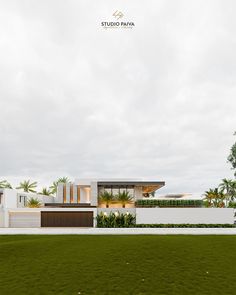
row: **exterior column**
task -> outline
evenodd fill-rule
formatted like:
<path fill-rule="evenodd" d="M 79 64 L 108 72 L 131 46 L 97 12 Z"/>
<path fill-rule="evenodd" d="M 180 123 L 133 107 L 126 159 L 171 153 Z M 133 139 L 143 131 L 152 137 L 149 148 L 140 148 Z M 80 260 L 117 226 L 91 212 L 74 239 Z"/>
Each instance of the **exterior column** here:
<path fill-rule="evenodd" d="M 63 203 L 63 188 L 64 184 L 63 183 L 59 183 L 57 187 L 56 199 L 56 203 Z"/>
<path fill-rule="evenodd" d="M 73 185 L 73 203 L 77 203 L 77 186 L 75 185 Z"/>
<path fill-rule="evenodd" d="M 66 183 L 66 203 L 70 203 L 70 183 Z"/>
<path fill-rule="evenodd" d="M 90 198 L 91 198 L 90 200 L 91 206 L 97 206 L 98 204 L 98 191 L 97 182 L 91 182 L 91 187 Z"/>

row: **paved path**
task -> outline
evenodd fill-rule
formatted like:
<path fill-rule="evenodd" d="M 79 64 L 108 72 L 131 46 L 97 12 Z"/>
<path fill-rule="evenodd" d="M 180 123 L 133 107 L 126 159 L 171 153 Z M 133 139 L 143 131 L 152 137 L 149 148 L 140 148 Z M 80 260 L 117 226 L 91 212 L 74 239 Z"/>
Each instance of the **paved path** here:
<path fill-rule="evenodd" d="M 105 228 L 45 228 L 0 228 L 0 235 L 22 235 L 35 234 L 44 235 L 42 234 L 49 235 L 58 235 L 56 234 L 63 235 L 69 234 L 88 235 L 236 235 L 236 228 Z"/>

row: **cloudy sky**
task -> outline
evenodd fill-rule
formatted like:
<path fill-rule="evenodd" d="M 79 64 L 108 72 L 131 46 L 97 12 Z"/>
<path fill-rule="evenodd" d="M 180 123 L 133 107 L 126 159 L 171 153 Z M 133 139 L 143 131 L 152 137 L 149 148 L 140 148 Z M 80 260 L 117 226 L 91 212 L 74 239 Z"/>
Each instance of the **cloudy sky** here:
<path fill-rule="evenodd" d="M 162 193 L 185 192 L 200 193 L 212 186 L 216 186 L 223 177 L 234 177 L 226 158 L 236 138 L 232 135 L 236 129 L 236 5 L 235 1 L 179 1 L 140 1 L 38 0 L 18 1 L 0 0 L 0 152 L 0 179 L 7 179 L 15 185 L 21 180 L 29 178 L 38 181 L 40 185 L 47 185 L 58 176 L 81 177 L 137 177 L 167 181 Z M 117 9 L 124 14 L 123 21 L 132 21 L 136 26 L 132 29 L 116 29 L 104 30 L 101 26 L 101 21 L 116 21 L 112 15 Z"/>

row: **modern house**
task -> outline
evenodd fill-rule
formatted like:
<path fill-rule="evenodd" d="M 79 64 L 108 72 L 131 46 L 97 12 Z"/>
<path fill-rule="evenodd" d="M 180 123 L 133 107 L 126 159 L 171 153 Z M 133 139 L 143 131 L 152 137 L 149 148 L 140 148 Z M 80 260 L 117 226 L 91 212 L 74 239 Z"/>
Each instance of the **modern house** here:
<path fill-rule="evenodd" d="M 71 227 L 69 226 L 88 227 L 95 226 L 97 213 L 105 206 L 98 203 L 98 198 L 101 193 L 108 190 L 114 194 L 124 191 L 128 191 L 133 200 L 124 211 L 130 210 L 135 214 L 135 201 L 150 193 L 154 192 L 166 184 L 162 181 L 146 181 L 135 179 L 77 179 L 72 183 L 65 184 L 61 183 L 58 186 L 56 197 L 49 196 L 45 196 L 37 194 L 21 192 L 13 189 L 0 189 L 0 227 L 55 227 Z M 42 207 L 38 208 L 27 208 L 27 201 L 31 198 L 36 198 L 42 203 Z M 110 208 L 124 210 L 118 202 L 110 206 Z"/>
<path fill-rule="evenodd" d="M 135 179 L 76 179 L 73 183 L 64 184 L 59 183 L 56 196 L 46 196 L 37 194 L 21 192 L 13 189 L 0 189 L 0 227 L 79 227 L 92 227 L 96 226 L 96 216 L 102 212 L 107 215 L 112 211 L 128 214 L 132 214 L 136 216 L 136 223 L 234 223 L 234 214 L 233 209 L 227 208 L 160 208 L 159 204 L 145 207 L 137 205 L 145 200 L 159 189 L 165 185 L 165 181 L 155 181 Z M 124 208 L 120 202 L 116 201 L 109 204 L 109 209 L 103 202 L 99 202 L 99 196 L 105 192 L 109 192 L 115 195 L 124 192 L 128 192 L 132 199 Z M 38 208 L 29 208 L 27 205 L 30 198 L 38 199 L 42 205 Z"/>
<path fill-rule="evenodd" d="M 104 206 L 98 203 L 98 197 L 105 191 L 111 192 L 114 196 L 115 195 L 123 191 L 129 192 L 129 195 L 133 197 L 133 203 L 128 207 L 134 207 L 134 203 L 137 199 L 141 199 L 148 194 L 153 193 L 165 185 L 165 181 L 146 181 L 134 179 L 133 180 L 123 179 L 103 179 L 99 180 L 93 179 L 84 179 L 82 180 L 76 179 L 74 183 L 70 184 L 59 184 L 58 187 L 57 196 L 54 204 L 55 206 L 72 207 L 88 207 L 93 206 L 98 207 L 102 207 Z M 121 207 L 120 203 L 116 203 L 110 207 L 117 208 Z"/>

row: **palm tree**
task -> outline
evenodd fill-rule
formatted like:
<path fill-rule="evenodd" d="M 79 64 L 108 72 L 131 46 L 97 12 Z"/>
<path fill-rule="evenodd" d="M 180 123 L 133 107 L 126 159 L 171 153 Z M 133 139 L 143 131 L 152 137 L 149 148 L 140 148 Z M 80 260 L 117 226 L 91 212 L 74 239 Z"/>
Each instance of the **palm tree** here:
<path fill-rule="evenodd" d="M 125 205 L 129 203 L 134 199 L 132 198 L 134 197 L 130 196 L 129 192 L 125 191 L 121 192 L 116 195 L 116 200 L 121 203 L 123 208 L 125 208 Z"/>
<path fill-rule="evenodd" d="M 205 192 L 204 197 L 205 195 L 205 199 L 207 202 L 207 207 L 212 207 L 214 198 L 215 198 L 214 190 L 213 189 L 209 189 L 209 190 Z"/>
<path fill-rule="evenodd" d="M 43 187 L 41 192 L 39 194 L 47 196 L 51 196 L 52 194 L 52 193 L 49 188 L 48 190 L 46 187 Z"/>
<path fill-rule="evenodd" d="M 212 200 L 211 207 L 224 207 L 225 205 L 224 201 L 226 198 L 224 193 L 217 188 L 213 189 L 208 190 L 209 194 L 208 198 Z"/>
<path fill-rule="evenodd" d="M 53 183 L 50 187 L 51 191 L 51 194 L 55 194 L 57 191 L 57 187 L 59 183 L 70 183 L 70 181 L 68 177 L 61 177 L 59 178 L 55 181 Z"/>
<path fill-rule="evenodd" d="M 1 182 L 0 180 L 0 188 L 7 188 L 12 189 L 12 187 L 10 183 L 6 180 L 2 180 Z"/>
<path fill-rule="evenodd" d="M 114 201 L 114 196 L 111 192 L 105 191 L 99 196 L 99 202 L 101 203 L 105 203 L 107 209 L 108 207 L 109 209 L 109 205 Z"/>
<path fill-rule="evenodd" d="M 231 199 L 233 202 L 236 197 L 236 180 L 234 180 L 232 181 L 231 190 Z"/>
<path fill-rule="evenodd" d="M 224 193 L 225 195 L 226 203 L 226 207 L 228 203 L 228 202 L 231 198 L 232 201 L 234 195 L 234 191 L 233 186 L 234 186 L 233 182 L 234 182 L 233 180 L 224 178 L 223 180 L 222 178 L 222 181 L 219 185 L 220 192 Z"/>
<path fill-rule="evenodd" d="M 30 192 L 34 193 L 36 192 L 35 188 L 37 187 L 37 182 L 34 182 L 30 183 L 30 180 L 26 180 L 22 182 L 21 182 L 19 186 L 15 189 L 21 189 L 26 192 Z"/>
<path fill-rule="evenodd" d="M 37 208 L 41 207 L 42 204 L 41 203 L 38 199 L 34 198 L 30 198 L 27 202 L 27 207 L 32 208 Z"/>
<path fill-rule="evenodd" d="M 225 205 L 224 200 L 228 201 L 227 200 L 227 198 L 225 194 L 223 193 L 225 192 L 219 191 L 218 192 L 218 188 L 216 192 L 217 207 L 225 207 Z"/>

